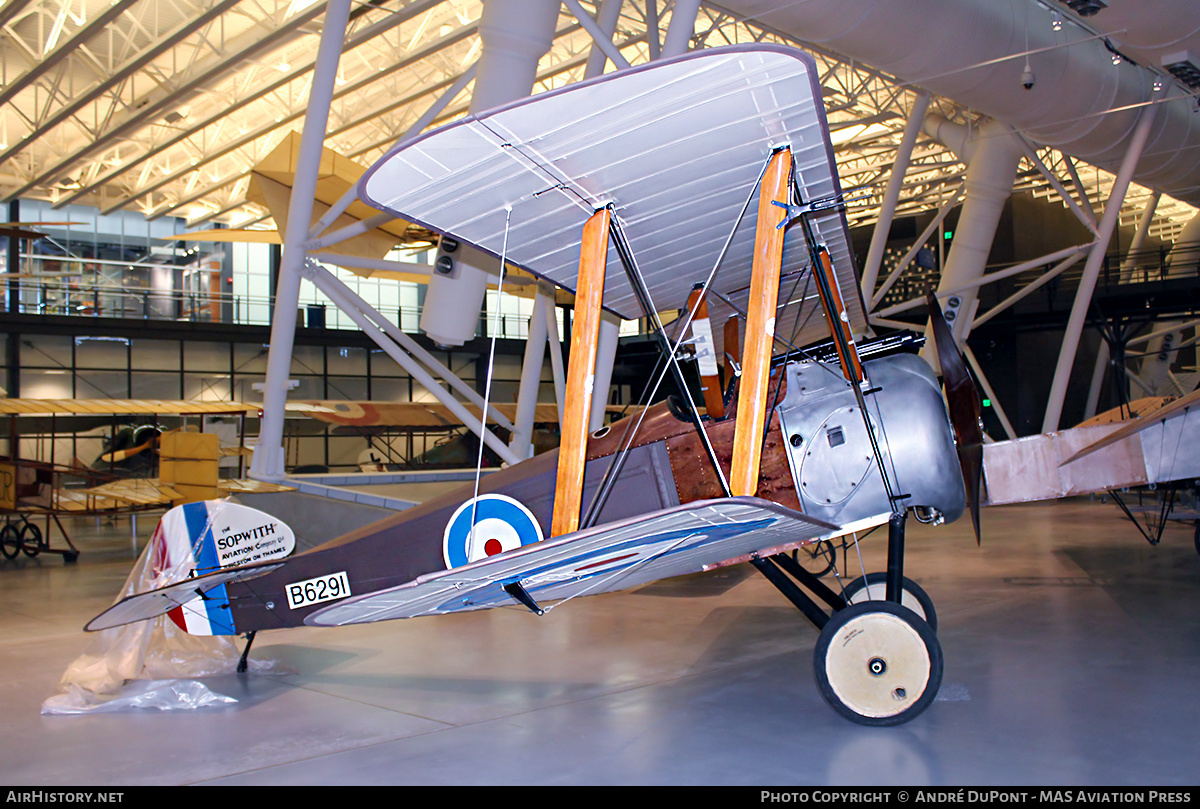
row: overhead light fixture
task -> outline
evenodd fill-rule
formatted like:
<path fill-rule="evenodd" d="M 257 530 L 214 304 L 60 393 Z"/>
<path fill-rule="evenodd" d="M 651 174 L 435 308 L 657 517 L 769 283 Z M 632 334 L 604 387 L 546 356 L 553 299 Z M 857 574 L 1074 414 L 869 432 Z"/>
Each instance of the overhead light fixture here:
<path fill-rule="evenodd" d="M 1162 66 L 1177 79 L 1191 89 L 1200 89 L 1200 61 L 1188 51 L 1182 51 L 1165 55 L 1162 60 Z"/>
<path fill-rule="evenodd" d="M 1053 12 L 1052 21 L 1052 30 L 1057 32 L 1062 30 L 1062 20 L 1060 14 L 1057 12 Z"/>
<path fill-rule="evenodd" d="M 1107 7 L 1106 3 L 1099 0 L 1059 0 L 1082 17 L 1090 17 Z"/>

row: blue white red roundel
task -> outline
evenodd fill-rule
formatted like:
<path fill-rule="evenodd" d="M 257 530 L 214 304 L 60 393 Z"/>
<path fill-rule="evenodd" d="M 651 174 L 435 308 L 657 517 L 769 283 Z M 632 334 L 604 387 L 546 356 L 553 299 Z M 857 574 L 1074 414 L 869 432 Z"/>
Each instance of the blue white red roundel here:
<path fill-rule="evenodd" d="M 484 494 L 463 503 L 449 520 L 444 533 L 443 552 L 447 568 L 453 568 L 542 540 L 543 535 L 540 525 L 529 510 L 517 500 L 501 494 Z"/>

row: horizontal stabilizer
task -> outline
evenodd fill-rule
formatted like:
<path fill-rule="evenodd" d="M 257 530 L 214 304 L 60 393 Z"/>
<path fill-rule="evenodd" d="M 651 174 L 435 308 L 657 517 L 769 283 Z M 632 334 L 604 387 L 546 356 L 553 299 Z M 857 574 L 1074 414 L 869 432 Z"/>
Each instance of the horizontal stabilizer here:
<path fill-rule="evenodd" d="M 984 463 L 988 505 L 1026 502 L 1101 492 L 1112 489 L 1163 483 L 1200 477 L 1200 457 L 1191 450 L 1200 440 L 1200 413 L 1190 414 L 1196 399 L 1194 393 L 1135 420 L 1122 423 L 1085 426 L 984 445 Z"/>
<path fill-rule="evenodd" d="M 98 631 L 164 615 L 177 608 L 186 608 L 191 602 L 210 599 L 209 592 L 226 583 L 245 581 L 271 572 L 282 567 L 282 563 L 267 563 L 220 571 L 189 579 L 151 591 L 137 594 L 124 598 L 89 622 L 85 627 L 85 631 Z"/>

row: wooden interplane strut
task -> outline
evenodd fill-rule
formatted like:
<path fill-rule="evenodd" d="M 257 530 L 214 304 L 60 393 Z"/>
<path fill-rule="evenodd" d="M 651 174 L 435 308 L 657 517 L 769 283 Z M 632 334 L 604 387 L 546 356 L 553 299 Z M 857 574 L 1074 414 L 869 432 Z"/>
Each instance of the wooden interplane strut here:
<path fill-rule="evenodd" d="M 758 483 L 762 439 L 766 421 L 766 405 L 785 232 L 777 226 L 777 208 L 788 201 L 792 170 L 791 149 L 784 148 L 773 155 L 761 182 L 751 282 L 733 452 L 730 487 L 734 496 L 756 494 Z"/>
<path fill-rule="evenodd" d="M 571 357 L 568 366 L 565 405 L 559 452 L 551 536 L 560 536 L 576 531 L 579 525 L 590 414 L 608 247 L 611 210 L 607 207 L 596 211 L 587 221 L 583 227 L 572 335 Z"/>

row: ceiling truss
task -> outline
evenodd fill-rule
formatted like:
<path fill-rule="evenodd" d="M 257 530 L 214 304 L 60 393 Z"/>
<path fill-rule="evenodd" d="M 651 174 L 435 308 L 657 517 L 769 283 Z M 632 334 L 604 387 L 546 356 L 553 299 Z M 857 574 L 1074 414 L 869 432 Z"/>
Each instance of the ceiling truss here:
<path fill-rule="evenodd" d="M 151 217 L 178 216 L 192 226 L 219 220 L 232 226 L 272 226 L 265 211 L 244 201 L 249 170 L 290 132 L 301 127 L 325 5 L 311 0 L 68 0 L 11 0 L 0 8 L 0 192 L 7 199 L 26 197 L 97 206 L 103 213 L 130 208 Z M 326 145 L 366 165 L 382 155 L 478 60 L 479 0 L 372 0 L 354 6 L 339 68 Z M 888 75 L 705 5 L 696 22 L 693 48 L 762 41 L 804 46 L 818 61 L 851 226 L 875 222 L 900 140 L 917 92 Z M 1037 159 L 1024 162 L 1017 189 L 1084 211 L 1102 211 L 1113 176 L 1047 148 L 1032 147 Z M 953 153 L 923 135 L 918 138 L 896 209 L 897 216 L 935 211 L 958 192 L 966 169 Z M 613 40 L 630 65 L 656 58 L 672 15 L 672 2 L 625 0 Z M 591 36 L 563 4 L 553 47 L 541 62 L 535 93 L 580 80 L 593 46 Z M 1196 212 L 1192 207 L 1164 196 L 1157 203 L 1150 233 L 1170 241 Z M 1122 209 L 1122 224 L 1135 225 L 1155 192 L 1133 186 Z M 977 125 L 978 115 L 943 98 L 932 98 L 929 109 L 951 120 Z M 468 82 L 433 121 L 440 124 L 465 113 L 471 100 Z M 579 3 L 593 15 L 598 2 Z"/>

